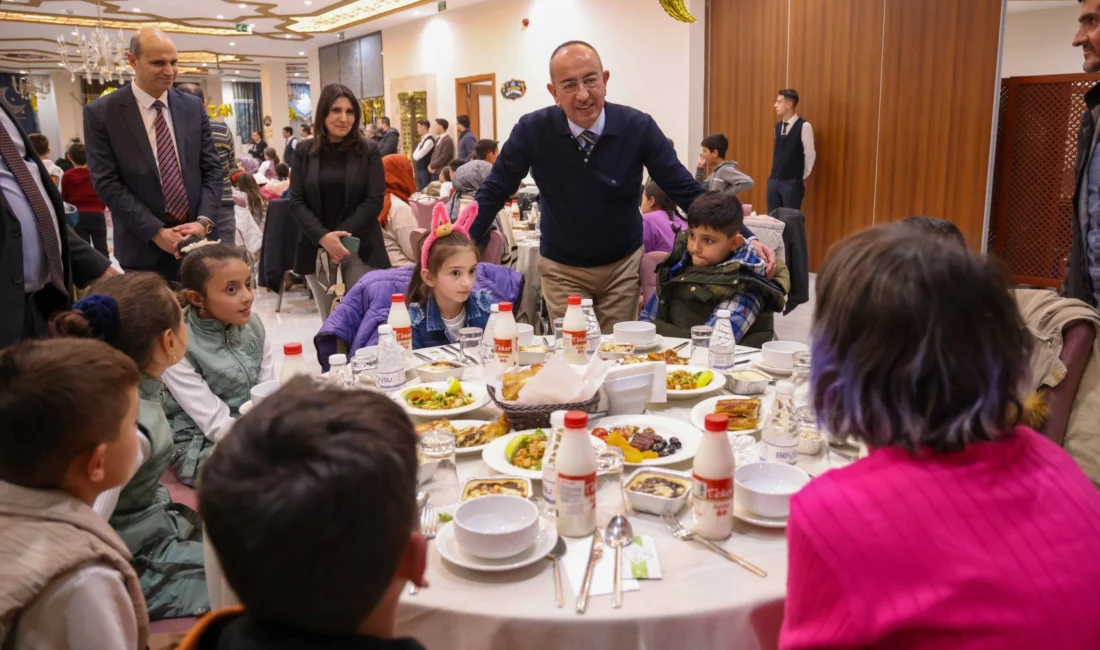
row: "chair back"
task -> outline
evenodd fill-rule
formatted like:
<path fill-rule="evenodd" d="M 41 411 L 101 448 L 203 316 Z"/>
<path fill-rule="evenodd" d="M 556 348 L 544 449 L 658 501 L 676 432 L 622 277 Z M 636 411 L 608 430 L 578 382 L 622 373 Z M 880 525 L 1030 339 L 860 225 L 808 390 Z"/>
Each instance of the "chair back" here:
<path fill-rule="evenodd" d="M 293 269 L 296 250 L 299 234 L 299 228 L 292 216 L 289 199 L 277 199 L 269 202 L 263 233 L 258 274 L 260 285 L 278 293 L 282 289 L 285 272 Z"/>
<path fill-rule="evenodd" d="M 661 251 L 655 251 L 643 255 L 640 264 L 640 277 L 642 305 L 647 304 L 657 290 L 657 266 L 668 257 L 669 253 Z"/>
<path fill-rule="evenodd" d="M 410 231 L 409 233 L 412 250 L 416 252 L 416 262 L 419 263 L 420 254 L 425 240 L 428 236 L 429 230 L 424 228 L 417 228 Z"/>
<path fill-rule="evenodd" d="M 489 234 L 489 240 L 482 254 L 480 262 L 495 264 L 500 265 L 505 244 L 505 239 L 502 233 L 498 230 L 492 230 Z"/>
<path fill-rule="evenodd" d="M 419 227 L 427 230 L 431 228 L 432 216 L 433 209 L 435 205 L 440 200 L 421 201 L 410 201 Z"/>

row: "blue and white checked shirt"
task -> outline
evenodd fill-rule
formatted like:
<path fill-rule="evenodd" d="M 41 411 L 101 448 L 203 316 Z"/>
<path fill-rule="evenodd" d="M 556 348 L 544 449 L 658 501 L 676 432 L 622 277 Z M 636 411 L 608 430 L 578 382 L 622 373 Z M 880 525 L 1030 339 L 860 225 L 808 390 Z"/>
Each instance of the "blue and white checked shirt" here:
<path fill-rule="evenodd" d="M 713 327 L 717 320 L 717 312 L 724 309 L 731 312 L 730 321 L 736 340 L 740 341 L 753 325 L 763 306 L 763 295 L 760 289 L 754 286 L 746 286 L 745 290 L 718 304 L 705 324 Z M 717 266 L 722 267 L 738 261 L 742 268 L 762 278 L 766 278 L 766 263 L 755 251 L 747 240 L 724 262 Z M 658 317 L 659 290 L 650 299 L 641 313 L 640 320 L 654 322 Z M 691 264 L 691 255 L 685 251 L 684 257 L 670 270 L 670 279 L 675 277 Z"/>

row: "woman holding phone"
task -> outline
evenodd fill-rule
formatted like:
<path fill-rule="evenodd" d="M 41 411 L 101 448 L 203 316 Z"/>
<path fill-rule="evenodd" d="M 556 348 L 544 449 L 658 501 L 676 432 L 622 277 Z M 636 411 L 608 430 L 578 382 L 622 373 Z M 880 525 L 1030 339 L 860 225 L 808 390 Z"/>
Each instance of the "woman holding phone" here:
<path fill-rule="evenodd" d="M 378 218 L 386 188 L 384 171 L 377 144 L 360 136 L 361 110 L 358 100 L 348 87 L 331 83 L 322 90 L 314 120 L 314 138 L 298 143 L 294 158 L 299 161 L 291 177 L 290 193 L 291 211 L 301 230 L 295 258 L 295 272 L 305 275 L 323 318 L 328 316 L 334 295 L 328 293 L 328 287 L 336 283 L 338 268 L 343 286 L 349 289 L 369 270 L 391 268 Z"/>

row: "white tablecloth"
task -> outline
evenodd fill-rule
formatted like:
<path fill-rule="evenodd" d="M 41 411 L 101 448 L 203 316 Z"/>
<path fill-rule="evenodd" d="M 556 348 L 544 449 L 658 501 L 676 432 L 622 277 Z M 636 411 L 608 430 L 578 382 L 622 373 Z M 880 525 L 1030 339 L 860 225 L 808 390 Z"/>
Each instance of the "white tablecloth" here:
<path fill-rule="evenodd" d="M 586 615 L 575 614 L 576 595 L 563 575 L 566 608 L 555 607 L 552 565 L 548 560 L 513 572 L 488 574 L 467 570 L 445 562 L 432 544 L 426 576 L 430 586 L 414 597 L 403 591 L 398 613 L 398 633 L 417 638 L 425 647 L 453 650 L 542 650 L 578 647 L 606 650 L 773 648 L 781 621 L 787 574 L 787 545 L 784 530 L 758 528 L 735 519 L 734 534 L 721 545 L 769 573 L 762 579 L 696 544 L 676 541 L 656 516 L 638 513 L 630 517 L 635 533 L 655 538 L 664 579 L 641 581 L 641 590 L 624 594 L 623 609 L 613 610 L 611 596 L 591 597 Z M 234 604 L 216 562 L 208 562 L 207 576 L 215 606 Z M 692 407 L 706 397 L 651 406 L 646 412 L 687 421 Z M 471 477 L 494 475 L 479 455 L 458 457 L 459 483 Z M 813 476 L 828 468 L 828 457 L 803 458 L 804 466 Z M 467 415 L 463 419 L 493 419 L 498 413 L 491 405 Z M 668 469 L 690 470 L 690 460 Z M 683 342 L 666 338 L 668 347 Z M 687 522 L 690 515 L 686 508 L 681 517 Z"/>
<path fill-rule="evenodd" d="M 538 328 L 539 318 L 539 309 L 541 294 L 541 280 L 538 271 L 538 265 L 541 258 L 539 240 L 531 239 L 517 240 L 517 257 L 516 270 L 523 274 L 525 282 L 519 313 L 521 316 L 525 316 L 525 322 L 536 326 L 536 333 L 543 334 Z M 521 234 L 517 232 L 517 238 Z"/>

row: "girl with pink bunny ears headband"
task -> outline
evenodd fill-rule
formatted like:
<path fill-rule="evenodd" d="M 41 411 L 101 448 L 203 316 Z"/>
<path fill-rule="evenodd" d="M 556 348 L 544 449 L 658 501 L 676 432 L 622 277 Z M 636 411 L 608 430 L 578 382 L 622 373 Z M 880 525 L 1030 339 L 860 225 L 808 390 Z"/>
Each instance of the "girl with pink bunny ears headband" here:
<path fill-rule="evenodd" d="M 478 206 L 477 202 L 471 202 L 461 213 L 458 219 L 453 225 L 450 221 L 445 205 L 440 201 L 434 206 L 432 220 L 432 229 L 424 241 L 421 251 L 421 268 L 429 268 L 429 254 L 431 246 L 439 239 L 448 236 L 456 232 L 465 235 L 469 240 L 469 229 L 476 218 L 478 211 Z"/>

